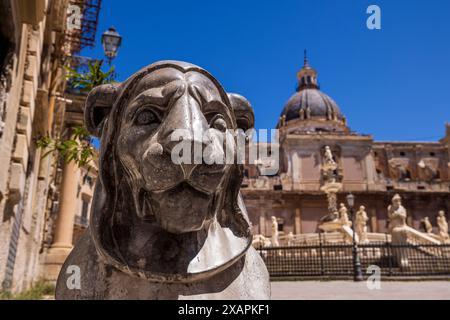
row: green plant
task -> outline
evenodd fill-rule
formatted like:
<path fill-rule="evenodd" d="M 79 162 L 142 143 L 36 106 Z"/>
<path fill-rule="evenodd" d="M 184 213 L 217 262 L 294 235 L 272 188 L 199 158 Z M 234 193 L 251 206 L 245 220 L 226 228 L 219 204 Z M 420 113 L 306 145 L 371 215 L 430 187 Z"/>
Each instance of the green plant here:
<path fill-rule="evenodd" d="M 57 152 L 62 159 L 67 163 L 73 161 L 80 167 L 84 166 L 95 159 L 95 150 L 91 143 L 91 139 L 89 133 L 85 127 L 81 126 L 72 127 L 72 131 L 69 139 L 66 140 L 54 139 L 47 135 L 37 141 L 37 147 L 46 150 L 46 153 L 42 156 L 45 157 L 51 153 Z"/>
<path fill-rule="evenodd" d="M 65 67 L 66 73 L 67 71 L 66 78 L 70 82 L 73 87 L 78 89 L 82 92 L 88 92 L 97 86 L 108 83 L 112 82 L 115 69 L 113 65 L 108 71 L 104 72 L 102 70 L 102 66 L 103 62 L 99 60 L 94 61 L 88 61 L 88 72 L 84 73 L 80 73 L 76 70 L 69 67 Z"/>
<path fill-rule="evenodd" d="M 54 152 L 58 153 L 66 163 L 73 161 L 80 167 L 84 166 L 93 160 L 95 156 L 95 150 L 92 145 L 89 133 L 85 127 L 81 126 L 74 126 L 68 140 L 55 139 L 48 135 L 41 138 L 37 141 L 37 147 L 46 150 L 44 157 Z M 65 67 L 66 73 L 66 80 L 69 81 L 74 88 L 78 88 L 82 92 L 88 92 L 100 85 L 112 82 L 114 73 L 114 67 L 112 67 L 106 72 L 102 72 L 102 61 L 97 60 L 88 62 L 88 71 L 85 73 L 81 73 L 76 70 L 69 67 Z"/>
<path fill-rule="evenodd" d="M 13 294 L 9 292 L 4 291 L 0 291 L 0 300 L 40 300 L 44 298 L 44 296 L 50 296 L 54 295 L 55 290 L 55 286 L 49 282 L 40 281 L 31 288 L 30 289 L 18 294 Z"/>

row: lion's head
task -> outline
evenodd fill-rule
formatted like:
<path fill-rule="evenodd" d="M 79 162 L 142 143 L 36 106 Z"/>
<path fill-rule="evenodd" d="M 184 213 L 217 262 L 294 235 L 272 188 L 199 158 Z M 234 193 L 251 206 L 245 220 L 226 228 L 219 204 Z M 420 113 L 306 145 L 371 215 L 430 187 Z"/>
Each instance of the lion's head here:
<path fill-rule="evenodd" d="M 96 88 L 89 94 L 86 104 L 85 115 L 86 126 L 91 133 L 101 139 L 99 177 L 96 187 L 91 215 L 90 232 L 100 256 L 109 263 L 126 272 L 156 281 L 189 281 L 215 274 L 236 261 L 245 253 L 251 243 L 251 237 L 248 219 L 239 191 L 243 173 L 242 164 L 207 164 L 202 161 L 191 164 L 173 162 L 171 155 L 178 142 L 173 141 L 172 134 L 179 129 L 192 134 L 182 138 L 192 144 L 192 151 L 197 147 L 204 147 L 205 142 L 197 132 L 211 131 L 220 134 L 226 129 L 251 129 L 254 119 L 252 108 L 246 99 L 238 95 L 226 93 L 218 81 L 206 71 L 192 64 L 174 61 L 162 61 L 146 67 L 121 84 L 104 85 Z"/>

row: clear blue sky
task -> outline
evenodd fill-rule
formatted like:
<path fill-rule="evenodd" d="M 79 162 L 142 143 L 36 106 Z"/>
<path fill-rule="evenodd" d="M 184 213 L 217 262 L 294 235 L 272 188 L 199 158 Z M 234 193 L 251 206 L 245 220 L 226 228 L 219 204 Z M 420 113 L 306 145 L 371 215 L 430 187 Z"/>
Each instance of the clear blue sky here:
<path fill-rule="evenodd" d="M 227 91 L 241 93 L 250 100 L 255 110 L 257 128 L 274 128 L 285 103 L 294 92 L 297 72 L 302 65 L 304 48 L 308 49 L 311 65 L 318 70 L 322 90 L 336 100 L 353 130 L 364 134 L 373 134 L 376 140 L 436 140 L 444 136 L 444 123 L 450 120 L 450 0 L 411 1 L 403 0 L 388 1 L 342 0 L 249 1 L 237 0 L 215 1 L 103 0 L 96 48 L 85 50 L 82 54 L 102 59 L 103 54 L 100 42 L 100 34 L 113 24 L 123 37 L 123 43 L 115 63 L 120 81 L 154 61 L 172 59 L 191 62 L 207 69 L 223 84 Z M 382 12 L 382 31 L 368 31 L 366 9 L 371 4 L 380 5 Z"/>

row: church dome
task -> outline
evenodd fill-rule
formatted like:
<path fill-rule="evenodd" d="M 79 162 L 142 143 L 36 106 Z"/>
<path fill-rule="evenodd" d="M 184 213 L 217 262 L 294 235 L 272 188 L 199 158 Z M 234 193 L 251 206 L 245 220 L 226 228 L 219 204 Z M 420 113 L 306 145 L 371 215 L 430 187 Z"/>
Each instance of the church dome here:
<path fill-rule="evenodd" d="M 317 79 L 317 72 L 309 65 L 305 50 L 305 54 L 304 67 L 297 73 L 298 83 L 297 92 L 288 100 L 281 114 L 278 128 L 286 126 L 291 127 L 296 130 L 305 131 L 343 131 L 346 127 L 346 122 L 345 118 L 336 102 L 326 94 L 321 91 Z"/>
<path fill-rule="evenodd" d="M 286 116 L 285 120 L 288 121 L 301 118 L 306 119 L 342 120 L 345 119 L 344 118 L 336 102 L 326 94 L 315 88 L 305 88 L 295 93 L 291 98 L 290 98 L 285 106 L 281 116 Z"/>

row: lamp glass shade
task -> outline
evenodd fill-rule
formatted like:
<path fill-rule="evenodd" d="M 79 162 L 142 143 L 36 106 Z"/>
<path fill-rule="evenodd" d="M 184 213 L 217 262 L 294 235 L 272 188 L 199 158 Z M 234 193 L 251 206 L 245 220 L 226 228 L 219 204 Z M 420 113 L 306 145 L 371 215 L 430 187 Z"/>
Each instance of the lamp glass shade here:
<path fill-rule="evenodd" d="M 102 38 L 102 43 L 104 51 L 106 57 L 111 58 L 117 57 L 116 56 L 119 48 L 121 44 L 122 38 L 119 34 L 115 29 L 114 27 L 110 27 L 107 31 L 103 33 Z"/>

